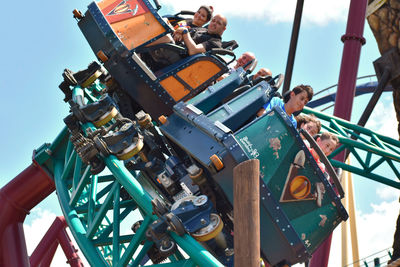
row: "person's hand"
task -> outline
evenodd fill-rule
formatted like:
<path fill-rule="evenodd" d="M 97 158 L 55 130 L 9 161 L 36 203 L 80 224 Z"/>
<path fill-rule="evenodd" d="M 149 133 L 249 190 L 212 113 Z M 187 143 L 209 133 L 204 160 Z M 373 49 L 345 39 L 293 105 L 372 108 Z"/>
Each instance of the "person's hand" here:
<path fill-rule="evenodd" d="M 177 32 L 175 31 L 173 35 L 173 38 L 175 42 L 181 42 L 183 40 L 183 36 L 182 33 Z"/>
<path fill-rule="evenodd" d="M 263 115 L 265 112 L 266 114 L 266 110 L 263 108 L 261 108 L 256 114 L 257 117 L 259 117 Z"/>
<path fill-rule="evenodd" d="M 187 30 L 187 28 L 185 27 L 178 27 L 175 31 L 173 35 L 173 37 L 176 43 L 177 42 L 181 42 L 183 39 L 183 31 Z"/>
<path fill-rule="evenodd" d="M 175 31 L 175 35 L 177 33 L 182 35 L 184 30 L 188 30 L 187 29 L 186 27 L 178 27 Z"/>

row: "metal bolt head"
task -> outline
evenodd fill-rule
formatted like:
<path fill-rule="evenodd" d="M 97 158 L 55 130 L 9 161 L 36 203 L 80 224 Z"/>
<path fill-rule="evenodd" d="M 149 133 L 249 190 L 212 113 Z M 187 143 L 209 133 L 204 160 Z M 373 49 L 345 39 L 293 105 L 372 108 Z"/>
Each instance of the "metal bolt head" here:
<path fill-rule="evenodd" d="M 209 198 L 205 195 L 201 195 L 197 197 L 193 200 L 193 204 L 198 207 L 199 207 L 207 203 L 208 199 Z"/>
<path fill-rule="evenodd" d="M 225 255 L 228 256 L 228 257 L 233 255 L 234 253 L 234 249 L 230 248 L 226 248 L 225 251 Z"/>

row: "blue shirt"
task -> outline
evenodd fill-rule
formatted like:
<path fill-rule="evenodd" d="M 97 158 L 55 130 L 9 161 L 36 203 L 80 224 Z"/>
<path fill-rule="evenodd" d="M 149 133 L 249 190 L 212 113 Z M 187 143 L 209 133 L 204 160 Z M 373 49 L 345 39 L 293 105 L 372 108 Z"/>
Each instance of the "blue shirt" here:
<path fill-rule="evenodd" d="M 278 106 L 287 114 L 290 121 L 291 121 L 295 128 L 297 128 L 297 122 L 293 114 L 289 116 L 286 112 L 285 108 L 284 107 L 284 103 L 282 99 L 278 97 L 273 97 L 270 102 L 263 105 L 263 107 L 266 111 L 266 112 L 270 111 L 273 107 Z"/>

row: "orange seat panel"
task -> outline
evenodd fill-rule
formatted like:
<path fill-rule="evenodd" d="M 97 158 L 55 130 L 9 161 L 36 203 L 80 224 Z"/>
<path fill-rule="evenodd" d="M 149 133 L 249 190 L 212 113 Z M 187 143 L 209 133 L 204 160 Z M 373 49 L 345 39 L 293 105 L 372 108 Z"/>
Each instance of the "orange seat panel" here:
<path fill-rule="evenodd" d="M 170 76 L 160 82 L 161 86 L 166 90 L 173 99 L 177 102 L 190 93 L 190 92 L 191 91 L 184 87 L 184 85 L 177 80 L 177 79 L 172 76 Z"/>
<path fill-rule="evenodd" d="M 218 73 L 221 69 L 218 65 L 213 62 L 201 60 L 197 62 L 178 72 L 177 73 L 178 76 L 194 89 L 196 88 Z"/>
<path fill-rule="evenodd" d="M 162 86 L 176 102 L 180 101 L 186 96 L 219 72 L 221 69 L 218 65 L 213 62 L 205 60 L 201 60 L 190 65 L 181 71 L 177 72 L 177 76 L 184 82 L 187 84 L 186 86 L 173 76 L 170 76 L 159 82 Z M 188 84 L 189 88 L 186 88 Z"/>

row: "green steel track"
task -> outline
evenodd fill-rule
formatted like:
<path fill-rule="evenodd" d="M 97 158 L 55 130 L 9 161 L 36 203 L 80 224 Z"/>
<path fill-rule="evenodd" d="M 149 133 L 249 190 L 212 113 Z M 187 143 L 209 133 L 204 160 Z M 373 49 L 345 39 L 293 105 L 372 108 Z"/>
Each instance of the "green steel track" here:
<path fill-rule="evenodd" d="M 69 132 L 65 127 L 53 143 L 44 145 L 36 151 L 35 159 L 54 179 L 59 202 L 65 218 L 76 241 L 91 266 L 138 266 L 154 243 L 146 239 L 145 234 L 148 226 L 158 218 L 153 213 L 150 196 L 137 180 L 139 173 L 132 173 L 127 170 L 122 162 L 112 155 L 103 159 L 107 167 L 100 175 L 91 175 L 89 166 L 85 165 L 75 151 L 72 144 L 69 140 Z M 180 248 L 163 263 L 153 266 L 224 266 L 205 249 L 189 235 L 179 236 L 171 232 L 170 235 Z M 120 196 L 120 191 L 122 187 L 129 193 L 132 199 L 122 200 Z M 138 220 L 142 221 L 135 234 L 130 228 Z M 85 97 L 89 102 L 95 100 L 86 88 Z M 82 88 L 75 87 L 74 94 L 83 94 Z M 101 90 L 98 84 L 94 84 L 90 90 Z M 84 128 L 96 129 L 91 123 L 87 123 Z"/>

